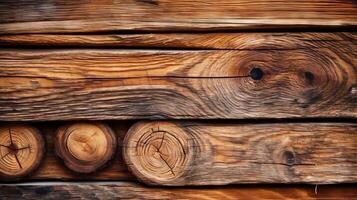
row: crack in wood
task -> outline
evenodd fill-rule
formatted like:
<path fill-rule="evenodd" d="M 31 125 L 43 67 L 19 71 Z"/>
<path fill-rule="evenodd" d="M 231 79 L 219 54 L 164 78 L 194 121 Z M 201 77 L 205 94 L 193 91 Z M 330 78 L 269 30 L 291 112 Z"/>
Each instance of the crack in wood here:
<path fill-rule="evenodd" d="M 175 174 L 172 167 L 169 165 L 167 161 L 163 158 L 161 154 L 159 154 L 160 158 L 164 161 L 169 168 L 171 173 L 175 176 Z"/>
<path fill-rule="evenodd" d="M 16 152 L 14 155 L 17 162 L 20 168 L 21 170 L 22 168 L 22 166 L 18 158 Z"/>
<path fill-rule="evenodd" d="M 77 80 L 116 80 L 135 79 L 184 79 L 230 79 L 247 78 L 252 76 L 250 75 L 241 75 L 239 76 L 142 76 L 114 77 L 108 77 L 102 78 L 96 77 L 76 78 L 72 78 L 70 79 Z M 0 78 L 10 78 L 8 77 L 17 78 L 40 78 L 52 80 L 62 80 L 63 78 L 52 77 L 44 76 L 32 76 L 22 75 L 24 76 L 16 75 L 4 76 L 0 75 Z"/>
<path fill-rule="evenodd" d="M 293 166 L 297 166 L 301 165 L 310 166 L 308 165 L 312 166 L 316 166 L 318 164 L 308 163 L 293 163 L 289 164 L 285 163 L 274 162 L 268 163 L 270 162 L 251 162 L 255 164 L 270 165 L 278 165 L 291 166 L 289 167 Z"/>

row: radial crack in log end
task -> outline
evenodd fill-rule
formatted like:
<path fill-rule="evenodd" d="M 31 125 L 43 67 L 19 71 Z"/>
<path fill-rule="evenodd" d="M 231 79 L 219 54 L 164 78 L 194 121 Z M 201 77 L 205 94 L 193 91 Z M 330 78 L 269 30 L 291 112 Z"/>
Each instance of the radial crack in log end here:
<path fill-rule="evenodd" d="M 143 122 L 135 125 L 128 132 L 124 141 L 123 155 L 130 170 L 142 181 L 148 184 L 156 185 L 157 184 L 163 184 L 168 185 L 172 182 L 182 181 L 181 179 L 186 172 L 186 167 L 192 162 L 193 156 L 195 153 L 193 141 L 186 133 L 174 124 L 166 122 L 160 122 L 159 124 L 153 123 L 147 123 Z"/>
<path fill-rule="evenodd" d="M 55 144 L 55 150 L 58 156 L 63 159 L 66 166 L 72 170 L 79 173 L 92 173 L 103 167 L 106 163 L 112 159 L 116 151 L 116 145 L 117 145 L 115 136 L 112 130 L 106 125 L 102 123 L 73 123 L 60 127 L 57 132 Z"/>
<path fill-rule="evenodd" d="M 44 155 L 45 149 L 45 144 L 43 139 L 41 135 L 37 129 L 28 125 L 22 124 L 10 124 L 8 125 L 0 125 L 0 180 L 3 181 L 12 180 L 16 180 L 27 176 L 33 172 L 40 164 Z"/>

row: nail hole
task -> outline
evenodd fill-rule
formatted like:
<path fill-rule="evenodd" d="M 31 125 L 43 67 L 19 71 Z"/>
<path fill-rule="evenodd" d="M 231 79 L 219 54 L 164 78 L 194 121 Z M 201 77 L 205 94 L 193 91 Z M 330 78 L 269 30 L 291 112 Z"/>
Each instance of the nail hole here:
<path fill-rule="evenodd" d="M 253 68 L 250 72 L 250 74 L 251 78 L 255 80 L 259 80 L 262 79 L 262 78 L 264 74 L 264 72 L 259 68 Z"/>
<path fill-rule="evenodd" d="M 314 79 L 314 75 L 310 72 L 306 71 L 308 72 L 304 72 L 304 75 L 307 80 L 311 83 Z"/>

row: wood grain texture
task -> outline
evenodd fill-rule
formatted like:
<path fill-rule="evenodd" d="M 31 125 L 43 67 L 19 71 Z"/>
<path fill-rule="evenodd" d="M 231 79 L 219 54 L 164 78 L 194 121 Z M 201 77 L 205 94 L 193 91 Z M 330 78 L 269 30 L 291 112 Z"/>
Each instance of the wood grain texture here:
<path fill-rule="evenodd" d="M 26 180 L 32 180 L 41 181 L 52 180 L 75 181 L 94 180 L 98 181 L 117 180 L 132 180 L 133 178 L 131 174 L 128 171 L 123 160 L 120 152 L 115 154 L 115 157 L 103 168 L 95 173 L 89 174 L 79 174 L 74 172 L 70 170 L 64 165 L 63 161 L 56 156 L 55 152 L 54 143 L 56 130 L 61 126 L 67 123 L 52 123 L 48 124 L 48 123 L 41 123 L 35 124 L 41 131 L 43 133 L 47 143 L 47 151 L 42 162 L 41 166 Z M 123 123 L 110 123 L 110 125 L 113 129 L 116 136 L 120 141 L 122 141 L 131 123 L 126 121 L 126 123 L 122 122 Z M 119 147 L 118 150 L 122 150 Z"/>
<path fill-rule="evenodd" d="M 180 33 L 162 34 L 158 33 L 154 34 L 108 34 L 92 35 L 79 34 L 75 35 L 53 34 L 28 34 L 6 35 L 0 35 L 0 45 L 13 47 L 17 46 L 22 47 L 31 46 L 54 47 L 105 47 L 128 48 L 150 48 L 187 49 L 219 49 L 258 50 L 262 50 L 266 49 L 273 50 L 316 48 L 335 46 L 349 46 L 357 40 L 357 34 L 353 33 L 345 32 L 328 33 L 320 32 L 296 33 L 292 32 L 288 33 L 283 32 L 271 33 L 247 33 Z"/>
<path fill-rule="evenodd" d="M 259 44 L 251 44 L 253 49 L 231 50 L 120 50 L 109 49 L 45 50 L 29 49 L 25 50 L 7 49 L 0 50 L 0 119 L 5 121 L 90 119 L 94 120 L 117 119 L 160 119 L 164 118 L 187 119 L 199 118 L 203 119 L 262 118 L 329 117 L 357 117 L 356 70 L 356 42 L 352 33 L 348 39 L 327 44 L 323 41 L 311 42 L 307 39 L 304 44 L 284 36 L 276 46 L 262 42 L 261 50 Z M 251 79 L 251 70 L 255 68 L 261 69 L 263 75 L 260 80 Z"/>
<path fill-rule="evenodd" d="M 31 126 L 24 124 L 6 124 L 8 125 L 1 124 L 0 127 L 0 180 L 13 180 L 25 177 L 30 175 L 33 171 L 37 169 L 40 164 L 45 153 L 45 144 L 41 134 L 37 129 Z"/>
<path fill-rule="evenodd" d="M 98 122 L 79 122 L 75 123 L 71 123 L 61 127 L 57 130 L 55 142 L 55 152 L 63 160 L 67 167 L 76 172 L 81 173 L 92 173 L 102 168 L 113 158 L 117 148 L 117 139 L 110 127 L 104 123 Z"/>
<path fill-rule="evenodd" d="M 66 2 L 57 0 L 49 2 L 42 2 L 22 0 L 18 1 L 3 1 L 0 5 L 0 34 L 9 33 L 45 33 L 68 32 L 94 32 L 131 30 L 150 31 L 182 31 L 205 30 L 228 30 L 270 28 L 295 27 L 333 26 L 357 26 L 357 19 L 356 2 L 348 0 L 332 0 L 322 1 L 300 0 L 282 0 L 278 1 L 268 0 L 258 0 L 254 1 L 238 0 L 181 1 L 167 0 L 104 1 Z"/>
<path fill-rule="evenodd" d="M 316 124 L 312 123 L 300 124 L 251 124 L 247 125 L 195 123 L 186 121 L 169 122 L 165 121 L 140 122 L 131 127 L 124 140 L 123 155 L 130 170 L 140 181 L 152 185 L 186 186 L 191 185 L 220 185 L 236 183 L 315 183 L 322 184 L 348 182 L 353 183 L 357 181 L 357 124 Z"/>
<path fill-rule="evenodd" d="M 61 183 L 34 184 L 10 185 L 0 185 L 0 198 L 3 199 L 64 199 L 196 199 L 217 199 L 252 200 L 258 199 L 273 200 L 271 199 L 280 200 L 292 199 L 307 200 L 332 200 L 353 199 L 357 198 L 356 185 L 329 185 L 314 187 L 316 186 L 288 185 L 279 185 L 269 186 L 265 185 L 249 186 L 246 185 L 218 187 L 192 188 L 160 188 L 146 187 L 140 184 L 127 182 L 118 182 L 116 183 L 83 183 L 79 184 Z"/>

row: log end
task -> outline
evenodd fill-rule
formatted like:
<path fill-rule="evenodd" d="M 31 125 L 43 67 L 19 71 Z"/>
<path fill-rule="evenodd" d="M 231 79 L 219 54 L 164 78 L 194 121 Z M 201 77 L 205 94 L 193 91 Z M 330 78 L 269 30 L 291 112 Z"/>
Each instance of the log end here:
<path fill-rule="evenodd" d="M 31 126 L 23 124 L 14 124 L 10 125 L 1 125 L 0 128 L 0 177 L 5 180 L 14 180 L 22 178 L 32 173 L 40 164 L 44 155 L 45 149 L 45 143 L 41 135 L 37 129 Z"/>
<path fill-rule="evenodd" d="M 186 173 L 193 159 L 194 150 L 193 145 L 194 140 L 179 127 L 173 123 L 167 122 L 140 122 L 131 127 L 124 140 L 123 156 L 130 171 L 141 181 L 147 184 L 154 185 L 182 185 Z"/>
<path fill-rule="evenodd" d="M 75 124 L 70 124 L 60 127 L 57 132 L 55 146 L 55 150 L 57 155 L 64 160 L 65 165 L 70 169 L 76 172 L 81 173 L 90 173 L 94 172 L 103 167 L 106 163 L 112 159 L 115 153 L 117 144 L 115 136 L 112 130 L 106 125 L 102 123 L 73 123 Z"/>

